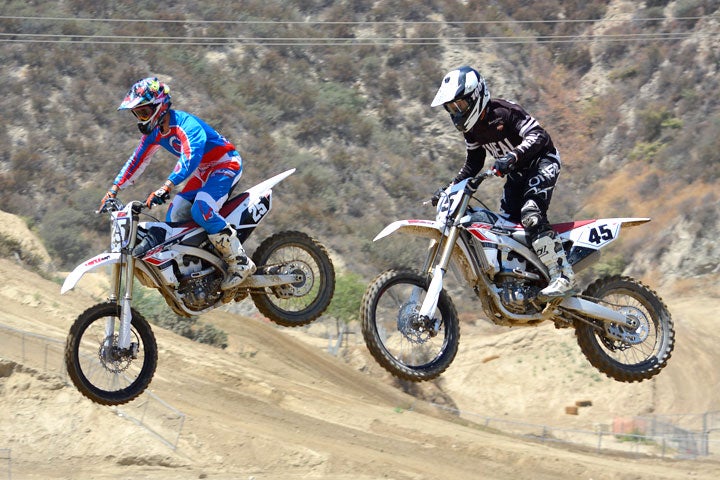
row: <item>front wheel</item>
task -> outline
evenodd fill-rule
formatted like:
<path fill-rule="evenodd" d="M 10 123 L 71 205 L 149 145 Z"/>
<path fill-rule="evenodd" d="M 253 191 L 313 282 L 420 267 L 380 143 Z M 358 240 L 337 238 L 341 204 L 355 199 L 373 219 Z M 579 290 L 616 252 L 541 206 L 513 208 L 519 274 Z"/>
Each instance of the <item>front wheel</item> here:
<path fill-rule="evenodd" d="M 308 324 L 320 316 L 328 307 L 334 294 L 335 282 L 335 275 L 332 262 L 325 247 L 317 241 L 304 233 L 296 231 L 287 231 L 273 235 L 262 242 L 254 253 L 252 258 L 257 267 L 276 274 L 293 274 L 303 279 L 291 284 L 267 288 L 264 292 L 252 292 L 251 296 L 255 305 L 260 312 L 272 321 L 282 326 L 295 327 Z"/>
<path fill-rule="evenodd" d="M 66 343 L 65 352 L 65 363 L 68 374 L 73 383 L 82 394 L 94 402 L 105 405 L 117 405 L 129 402 L 140 395 L 148 386 L 154 374 L 157 364 L 157 347 L 155 338 L 147 321 L 133 309 L 131 324 L 131 342 L 129 348 L 123 349 L 118 347 L 120 319 L 120 309 L 117 304 L 108 302 L 93 306 L 80 315 L 71 327 Z"/>
<path fill-rule="evenodd" d="M 576 321 L 575 327 L 577 340 L 581 350 L 593 366 L 609 377 L 622 382 L 639 382 L 657 375 L 665 367 L 674 347 L 674 328 L 670 313 L 665 305 L 656 293 L 641 283 L 629 277 L 612 276 L 597 280 L 587 288 L 583 294 L 590 299 L 624 314 L 633 324 L 632 328 L 616 325 L 610 325 L 614 338 L 608 337 L 604 326 L 599 322 L 592 321 L 593 325 L 584 322 Z"/>
<path fill-rule="evenodd" d="M 429 283 L 426 277 L 416 272 L 405 270 L 388 270 L 374 279 L 368 287 L 362 299 L 361 310 L 362 331 L 366 345 L 377 362 L 390 373 L 401 379 L 418 382 L 434 379 L 446 370 L 455 358 L 458 350 L 460 333 L 456 310 L 451 299 L 443 289 L 440 294 L 437 310 L 437 317 L 430 319 L 420 317 L 419 312 L 428 288 Z"/>

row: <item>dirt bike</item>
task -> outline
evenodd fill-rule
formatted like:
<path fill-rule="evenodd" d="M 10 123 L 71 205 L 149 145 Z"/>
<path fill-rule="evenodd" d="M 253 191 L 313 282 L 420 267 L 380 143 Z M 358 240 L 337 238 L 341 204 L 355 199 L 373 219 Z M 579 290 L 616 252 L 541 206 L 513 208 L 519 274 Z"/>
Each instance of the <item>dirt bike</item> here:
<path fill-rule="evenodd" d="M 449 266 L 454 265 L 479 298 L 488 320 L 502 326 L 532 326 L 551 320 L 558 328 L 573 327 L 580 349 L 593 366 L 609 377 L 622 382 L 638 382 L 656 376 L 666 364 L 674 347 L 674 325 L 666 306 L 656 293 L 638 281 L 626 276 L 613 275 L 595 280 L 581 293 L 546 302 L 539 299 L 538 294 L 549 282 L 548 270 L 534 252 L 523 227 L 490 210 L 473 196 L 482 182 L 495 174 L 490 170 L 447 187 L 440 196 L 435 220 L 402 220 L 391 223 L 375 237 L 376 241 L 398 231 L 431 239 L 423 270 L 391 269 L 380 274 L 369 284 L 362 299 L 361 314 L 363 336 L 369 350 L 378 363 L 398 378 L 413 381 L 426 381 L 437 377 L 449 367 L 458 350 L 460 332 L 457 311 L 443 284 Z M 576 273 L 598 260 L 601 250 L 617 238 L 622 228 L 648 223 L 649 218 L 606 218 L 557 224 L 553 228 L 562 241 L 569 262 Z M 469 205 L 471 199 L 477 200 L 482 207 Z"/>
<path fill-rule="evenodd" d="M 69 377 L 83 395 L 100 404 L 119 405 L 138 397 L 149 385 L 156 369 L 158 353 L 155 337 L 148 322 L 132 305 L 134 277 L 144 286 L 157 289 L 175 314 L 185 317 L 196 316 L 233 301 L 240 301 L 249 295 L 260 313 L 279 325 L 291 327 L 305 325 L 316 319 L 326 310 L 334 294 L 335 276 L 333 265 L 325 247 L 307 234 L 297 231 L 286 231 L 272 235 L 261 242 L 251 257 L 258 269 L 235 289 L 222 291 L 220 287 L 228 267 L 210 242 L 205 231 L 192 221 L 182 223 L 140 222 L 140 213 L 147 208 L 144 202 L 132 201 L 124 206 L 118 199 L 111 199 L 104 208 L 110 215 L 110 250 L 81 263 L 66 278 L 60 293 L 71 291 L 86 272 L 105 266 L 111 266 L 109 301 L 91 307 L 79 316 L 71 327 L 65 347 L 65 363 Z M 294 168 L 264 181 L 227 200 L 219 212 L 236 230 L 243 244 L 272 207 L 272 187 L 293 173 Z"/>

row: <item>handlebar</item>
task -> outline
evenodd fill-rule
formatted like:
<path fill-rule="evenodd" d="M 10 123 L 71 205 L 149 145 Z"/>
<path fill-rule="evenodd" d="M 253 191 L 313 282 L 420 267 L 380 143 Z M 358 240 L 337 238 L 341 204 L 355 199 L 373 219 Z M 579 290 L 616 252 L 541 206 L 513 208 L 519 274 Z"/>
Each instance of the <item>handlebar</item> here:
<path fill-rule="evenodd" d="M 114 197 L 107 199 L 100 209 L 95 211 L 96 214 L 108 213 L 122 210 L 125 206 L 120 200 Z M 132 201 L 129 203 L 133 204 L 133 213 L 139 213 L 143 210 L 152 208 L 147 206 L 144 202 L 138 201 Z"/>
<path fill-rule="evenodd" d="M 106 199 L 105 201 L 98 210 L 95 210 L 95 214 L 99 214 L 117 211 L 121 210 L 124 206 L 120 200 L 115 197 L 111 197 Z"/>
<path fill-rule="evenodd" d="M 482 182 L 486 179 L 490 177 L 497 176 L 496 169 L 490 169 L 479 173 L 468 182 L 468 184 L 473 190 L 477 189 Z"/>
<path fill-rule="evenodd" d="M 484 180 L 490 177 L 498 176 L 496 169 L 489 169 L 476 175 L 468 180 L 467 186 L 474 192 Z M 435 192 L 434 196 L 432 199 L 424 201 L 423 205 L 431 204 L 436 206 L 438 198 L 443 194 L 443 190 L 448 187 L 444 187 Z"/>

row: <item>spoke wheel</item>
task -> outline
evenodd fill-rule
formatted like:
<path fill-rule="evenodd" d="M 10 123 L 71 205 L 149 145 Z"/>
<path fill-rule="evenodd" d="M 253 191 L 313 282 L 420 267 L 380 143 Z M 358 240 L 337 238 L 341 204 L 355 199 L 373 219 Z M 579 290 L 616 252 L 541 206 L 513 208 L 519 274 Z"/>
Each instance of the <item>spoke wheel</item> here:
<path fill-rule="evenodd" d="M 68 375 L 73 383 L 83 395 L 97 403 L 105 405 L 118 405 L 128 402 L 137 397 L 147 388 L 154 374 L 157 364 L 157 345 L 149 324 L 140 314 L 132 309 L 131 334 L 131 343 L 129 348 L 121 350 L 118 346 L 118 339 L 120 320 L 120 309 L 116 303 L 102 303 L 94 306 L 82 313 L 71 327 L 66 343 L 65 354 L 65 362 Z"/>
<path fill-rule="evenodd" d="M 450 298 L 444 290 L 441 292 L 435 317 L 431 319 L 420 317 L 418 313 L 428 289 L 428 280 L 419 273 L 406 270 L 389 270 L 377 276 L 368 287 L 362 299 L 361 313 L 362 329 L 365 342 L 369 350 L 377 362 L 391 373 L 399 378 L 412 381 L 426 381 L 437 377 L 447 369 L 454 359 L 458 349 L 460 333 L 456 310 Z"/>
<path fill-rule="evenodd" d="M 623 382 L 633 382 L 648 379 L 656 375 L 665 367 L 674 347 L 674 326 L 668 309 L 657 294 L 641 283 L 628 277 L 613 276 L 598 280 L 589 286 L 583 295 L 623 314 L 630 320 L 631 327 L 611 324 L 608 335 L 599 321 L 593 326 L 577 320 L 575 325 L 577 341 L 582 351 L 593 366 L 613 379 Z"/>
<path fill-rule="evenodd" d="M 268 318 L 279 325 L 291 327 L 306 325 L 320 316 L 329 305 L 334 294 L 335 280 L 334 267 L 325 247 L 314 239 L 302 232 L 291 231 L 276 234 L 264 240 L 253 254 L 253 260 L 256 265 L 272 273 L 297 275 L 300 279 L 294 283 L 265 289 L 265 292 L 252 292 L 251 296 L 258 310 Z"/>

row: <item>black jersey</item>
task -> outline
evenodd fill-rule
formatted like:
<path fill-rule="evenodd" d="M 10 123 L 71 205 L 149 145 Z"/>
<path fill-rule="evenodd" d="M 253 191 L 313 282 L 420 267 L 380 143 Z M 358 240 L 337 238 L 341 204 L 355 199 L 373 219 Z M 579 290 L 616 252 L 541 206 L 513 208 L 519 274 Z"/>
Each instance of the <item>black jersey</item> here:
<path fill-rule="evenodd" d="M 505 99 L 491 99 L 486 106 L 486 113 L 484 117 L 478 120 L 470 131 L 464 133 L 467 151 L 466 161 L 454 181 L 458 181 L 476 175 L 484 166 L 486 154 L 489 153 L 493 158 L 497 159 L 512 151 L 517 155 L 517 168 L 522 169 L 530 164 L 533 159 L 543 155 L 557 153 L 549 135 L 540 125 L 536 119 L 529 114 L 519 105 Z"/>

